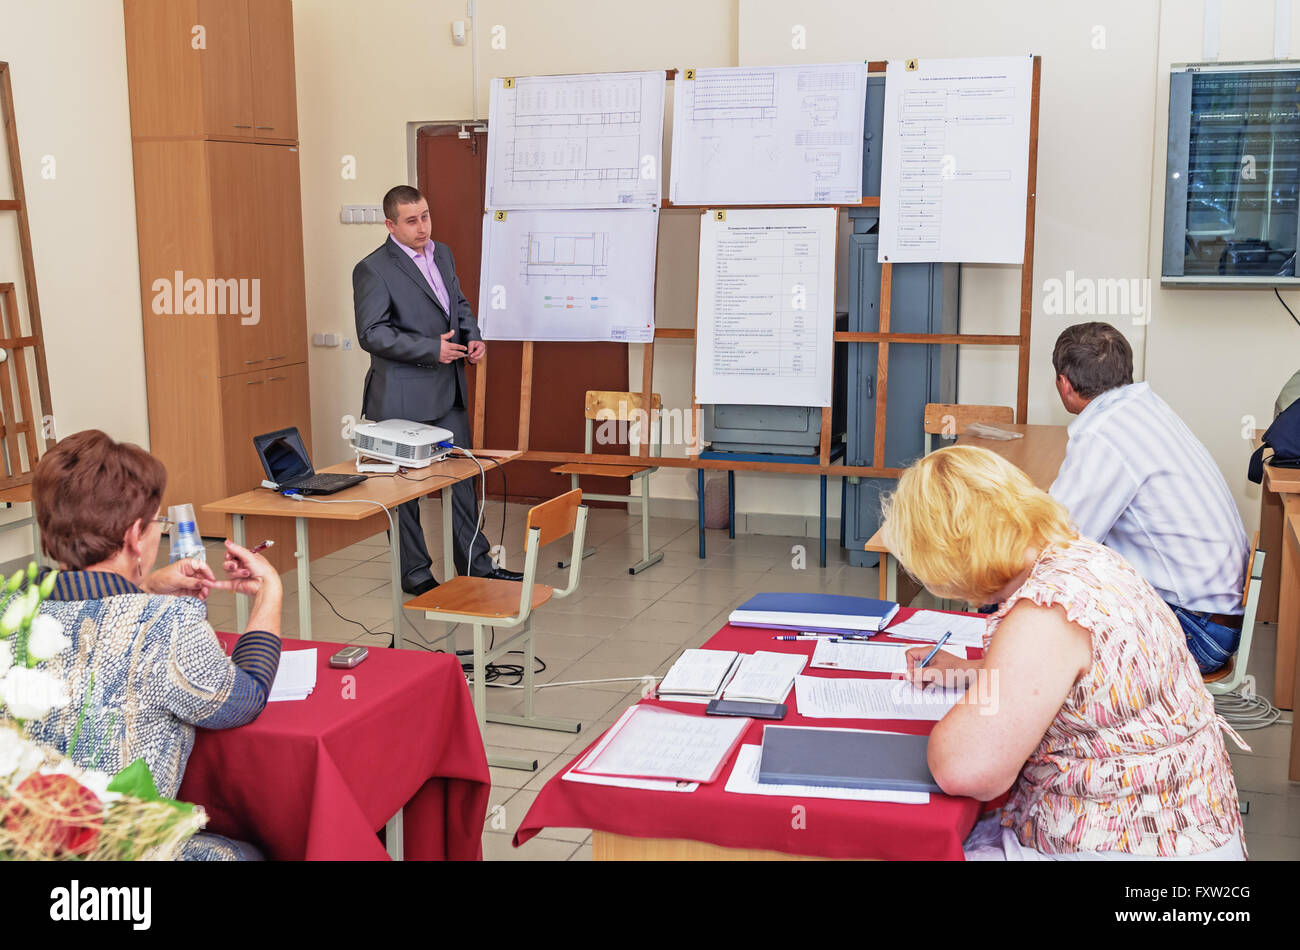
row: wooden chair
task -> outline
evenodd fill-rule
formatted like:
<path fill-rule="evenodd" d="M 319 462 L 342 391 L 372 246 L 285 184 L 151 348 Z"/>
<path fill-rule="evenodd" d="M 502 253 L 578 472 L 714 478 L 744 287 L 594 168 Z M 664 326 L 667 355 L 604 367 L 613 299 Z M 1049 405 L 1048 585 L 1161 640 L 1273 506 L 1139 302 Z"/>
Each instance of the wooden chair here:
<path fill-rule="evenodd" d="M 576 462 L 560 465 L 550 470 L 555 473 L 570 475 L 572 490 L 578 490 L 581 475 L 623 478 L 640 481 L 640 495 L 614 495 L 586 493 L 587 500 L 620 502 L 627 505 L 629 513 L 633 505 L 639 505 L 641 512 L 642 559 L 628 569 L 628 573 L 635 575 L 663 559 L 662 552 L 650 553 L 649 523 L 650 505 L 649 476 L 659 469 L 652 466 Z M 642 393 L 617 391 L 587 391 L 585 397 L 585 454 L 593 453 L 595 422 L 600 421 L 627 422 L 633 413 L 640 413 L 643 401 Z M 662 448 L 662 404 L 660 394 L 654 393 L 651 398 L 652 433 L 651 454 L 658 455 Z M 584 558 L 596 553 L 594 547 L 581 552 Z M 562 568 L 569 565 L 563 560 L 557 563 Z"/>
<path fill-rule="evenodd" d="M 522 583 L 486 578 L 457 576 L 404 604 L 407 609 L 423 611 L 426 618 L 450 624 L 444 637 L 452 654 L 456 651 L 456 626 L 463 623 L 473 625 L 473 701 L 481 732 L 486 721 L 575 733 L 582 727 L 575 721 L 535 716 L 534 711 L 534 644 L 530 621 L 531 612 L 554 597 L 565 598 L 578 590 L 588 508 L 582 504 L 581 491 L 575 490 L 532 507 L 527 515 L 525 557 Z M 523 648 L 524 716 L 490 713 L 486 709 L 486 665 L 508 651 Z M 540 547 L 570 535 L 573 539 L 568 584 L 562 591 L 535 582 Z M 531 771 L 537 770 L 537 761 L 501 756 L 489 756 L 489 765 Z M 518 632 L 487 650 L 484 631 L 489 627 L 520 628 Z"/>
<path fill-rule="evenodd" d="M 929 454 L 937 448 L 935 437 L 954 439 L 962 434 L 969 425 L 977 423 L 990 425 L 1011 424 L 1015 422 L 1014 409 L 1006 406 L 980 405 L 932 404 L 924 406 L 925 455 Z"/>
<path fill-rule="evenodd" d="M 1241 635 L 1237 652 L 1218 670 L 1202 675 L 1207 689 L 1212 695 L 1222 695 L 1236 691 L 1246 677 L 1248 661 L 1263 575 L 1263 568 L 1266 552 L 1257 549 L 1259 534 L 1257 531 L 1252 542 L 1242 600 L 1244 608 Z"/>

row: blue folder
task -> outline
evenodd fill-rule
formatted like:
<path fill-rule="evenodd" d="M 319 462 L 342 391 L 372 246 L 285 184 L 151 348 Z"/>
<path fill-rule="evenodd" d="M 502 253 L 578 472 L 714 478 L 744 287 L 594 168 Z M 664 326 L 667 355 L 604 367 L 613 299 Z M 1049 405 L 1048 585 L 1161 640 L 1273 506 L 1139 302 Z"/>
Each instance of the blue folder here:
<path fill-rule="evenodd" d="M 737 625 L 787 629 L 877 632 L 884 629 L 900 608 L 898 603 L 867 598 L 833 594 L 768 592 L 756 595 L 730 614 L 729 622 Z"/>

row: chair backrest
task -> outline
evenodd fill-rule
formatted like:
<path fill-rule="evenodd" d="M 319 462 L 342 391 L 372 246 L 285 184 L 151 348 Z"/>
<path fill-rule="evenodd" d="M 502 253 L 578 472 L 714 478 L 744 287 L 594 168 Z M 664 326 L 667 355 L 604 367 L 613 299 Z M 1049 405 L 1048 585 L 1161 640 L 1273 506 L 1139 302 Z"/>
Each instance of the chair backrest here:
<path fill-rule="evenodd" d="M 929 434 L 960 436 L 971 423 L 996 424 L 1013 424 L 1015 419 L 1014 409 L 1010 407 L 991 405 L 967 405 L 927 403 L 924 410 L 924 431 Z"/>
<path fill-rule="evenodd" d="M 534 528 L 539 529 L 539 547 L 570 535 L 575 527 L 582 494 L 581 489 L 575 489 L 532 507 L 528 512 L 526 524 L 526 534 Z"/>
<path fill-rule="evenodd" d="M 642 393 L 626 391 L 587 391 L 585 395 L 585 407 L 586 429 L 584 451 L 589 454 L 594 450 L 594 426 L 596 421 L 630 422 L 647 417 L 642 411 L 644 400 Z M 649 438 L 651 454 L 658 455 L 662 448 L 662 434 L 663 420 L 661 395 L 652 392 L 650 417 L 647 421 L 650 430 L 642 433 L 641 438 Z"/>
<path fill-rule="evenodd" d="M 1246 676 L 1262 581 L 1266 552 L 1257 549 L 1259 535 L 1256 531 L 1251 547 L 1247 568 L 1243 595 L 1244 611 L 1240 638 L 1231 673 L 1227 677 L 1207 682 L 1206 687 L 1211 694 L 1220 695 L 1234 691 L 1238 688 Z"/>
<path fill-rule="evenodd" d="M 628 421 L 631 413 L 643 410 L 643 393 L 626 391 L 587 391 L 585 395 L 585 417 L 590 420 L 605 420 Z M 660 394 L 653 393 L 651 399 L 651 410 L 659 410 L 663 407 Z"/>

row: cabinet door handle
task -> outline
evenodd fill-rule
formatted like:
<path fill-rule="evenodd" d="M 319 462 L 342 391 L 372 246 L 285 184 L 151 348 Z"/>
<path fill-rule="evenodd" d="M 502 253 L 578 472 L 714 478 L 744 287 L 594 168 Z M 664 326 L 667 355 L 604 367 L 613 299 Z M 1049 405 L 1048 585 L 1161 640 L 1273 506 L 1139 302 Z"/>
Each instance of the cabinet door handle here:
<path fill-rule="evenodd" d="M 274 376 L 266 378 L 268 383 L 270 381 L 283 380 L 288 378 L 285 376 Z"/>
<path fill-rule="evenodd" d="M 262 362 L 262 359 L 256 359 L 254 360 L 246 360 L 243 362 L 247 365 L 251 365 Z"/>
<path fill-rule="evenodd" d="M 274 130 L 275 126 L 256 126 L 257 129 Z"/>
<path fill-rule="evenodd" d="M 250 380 L 246 381 L 246 385 L 255 385 L 264 383 L 267 380 Z"/>
<path fill-rule="evenodd" d="M 254 126 L 245 124 L 234 124 L 233 126 L 234 128 L 249 129 Z"/>
<path fill-rule="evenodd" d="M 866 398 L 871 399 L 875 398 L 874 376 L 872 375 L 867 376 L 865 381 L 866 387 Z"/>
<path fill-rule="evenodd" d="M 281 360 L 286 358 L 286 355 L 277 355 L 275 356 L 270 356 L 266 358 L 269 360 Z"/>

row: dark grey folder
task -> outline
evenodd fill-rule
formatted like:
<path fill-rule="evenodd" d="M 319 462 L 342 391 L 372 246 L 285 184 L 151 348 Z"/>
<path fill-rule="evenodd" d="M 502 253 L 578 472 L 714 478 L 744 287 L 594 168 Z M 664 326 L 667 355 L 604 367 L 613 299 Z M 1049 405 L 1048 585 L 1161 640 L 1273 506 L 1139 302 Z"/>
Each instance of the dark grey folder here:
<path fill-rule="evenodd" d="M 927 759 L 928 737 L 800 727 L 769 726 L 764 730 L 759 777 L 759 783 L 884 790 L 941 792 L 929 769 Z"/>

